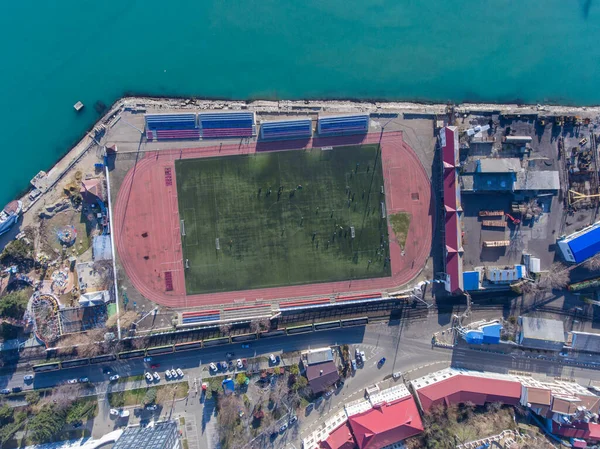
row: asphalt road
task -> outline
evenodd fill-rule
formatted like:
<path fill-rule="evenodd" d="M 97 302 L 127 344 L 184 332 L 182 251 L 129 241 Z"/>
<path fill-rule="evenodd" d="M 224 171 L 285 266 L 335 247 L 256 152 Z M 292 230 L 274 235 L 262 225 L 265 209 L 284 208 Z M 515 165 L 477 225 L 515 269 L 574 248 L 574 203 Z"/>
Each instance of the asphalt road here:
<path fill-rule="evenodd" d="M 235 358 L 248 358 L 260 355 L 277 354 L 310 348 L 346 343 L 360 343 L 363 339 L 366 327 L 355 327 L 291 336 L 274 337 L 253 342 L 250 349 L 243 349 L 240 344 L 219 346 L 212 348 L 154 356 L 152 364 L 160 364 L 159 368 L 155 370 L 161 375 L 161 383 L 165 383 L 164 370 L 179 367 L 189 375 L 197 378 L 209 375 L 207 371 L 201 369 L 211 362 L 224 361 L 226 352 L 233 352 Z M 0 388 L 10 388 L 18 386 L 25 390 L 35 388 L 46 388 L 58 385 L 74 378 L 88 377 L 98 390 L 103 391 L 102 386 L 109 386 L 108 375 L 102 371 L 108 368 L 123 377 L 143 374 L 147 367 L 142 358 L 137 359 L 120 360 L 104 364 L 98 364 L 35 374 L 34 382 L 29 384 L 24 383 L 23 377 L 30 373 L 18 371 L 9 376 L 5 375 L 0 378 Z"/>

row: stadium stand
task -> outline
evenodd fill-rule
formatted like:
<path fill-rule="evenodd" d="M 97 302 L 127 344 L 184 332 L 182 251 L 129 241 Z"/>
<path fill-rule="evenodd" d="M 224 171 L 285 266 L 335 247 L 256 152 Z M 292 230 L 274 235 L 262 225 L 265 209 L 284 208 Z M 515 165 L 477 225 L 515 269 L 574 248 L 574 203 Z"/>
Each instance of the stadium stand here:
<path fill-rule="evenodd" d="M 148 140 L 164 140 L 169 139 L 196 140 L 200 138 L 200 130 L 197 126 L 196 113 L 186 113 L 184 114 L 145 114 L 146 136 Z"/>
<path fill-rule="evenodd" d="M 319 117 L 318 122 L 318 134 L 322 136 L 325 135 L 342 135 L 366 133 L 368 132 L 369 124 L 369 114 L 362 114 L 360 115 L 330 116 Z"/>
<path fill-rule="evenodd" d="M 260 129 L 260 139 L 279 139 L 311 137 L 312 135 L 312 120 L 309 118 L 299 118 L 301 119 L 288 120 L 266 121 L 262 121 Z"/>
<path fill-rule="evenodd" d="M 201 137 L 206 138 L 243 137 L 251 137 L 256 134 L 255 115 L 253 112 L 218 112 L 214 113 L 198 113 L 199 126 L 201 129 Z"/>
<path fill-rule="evenodd" d="M 192 312 L 183 312 L 181 319 L 182 324 L 187 324 L 200 323 L 220 320 L 220 310 L 206 310 L 208 311 Z"/>

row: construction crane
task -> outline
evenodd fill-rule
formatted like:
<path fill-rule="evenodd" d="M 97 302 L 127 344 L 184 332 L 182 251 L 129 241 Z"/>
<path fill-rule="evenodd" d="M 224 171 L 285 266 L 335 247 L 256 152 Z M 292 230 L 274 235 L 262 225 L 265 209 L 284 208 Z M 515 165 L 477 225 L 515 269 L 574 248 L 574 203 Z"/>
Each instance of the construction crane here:
<path fill-rule="evenodd" d="M 586 199 L 595 198 L 599 198 L 600 194 L 586 194 L 572 190 L 569 190 L 569 192 L 572 196 L 571 197 L 571 204 L 574 204 L 580 201 L 582 201 Z"/>
<path fill-rule="evenodd" d="M 517 225 L 521 223 L 521 220 L 514 217 L 508 213 L 505 213 L 505 216 L 512 221 L 513 224 Z"/>

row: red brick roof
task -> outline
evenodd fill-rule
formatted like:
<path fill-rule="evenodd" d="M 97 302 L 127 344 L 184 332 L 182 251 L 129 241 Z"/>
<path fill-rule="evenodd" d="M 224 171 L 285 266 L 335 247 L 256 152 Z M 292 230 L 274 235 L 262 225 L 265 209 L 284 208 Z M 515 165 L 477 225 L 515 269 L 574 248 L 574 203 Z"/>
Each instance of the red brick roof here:
<path fill-rule="evenodd" d="M 417 409 L 416 404 L 412 396 L 407 396 L 395 402 L 381 405 L 359 414 L 354 415 L 349 417 L 349 422 L 358 445 L 359 449 L 379 449 L 415 435 L 423 431 L 423 427 L 419 413 Z"/>
<path fill-rule="evenodd" d="M 477 405 L 483 405 L 488 402 L 499 402 L 510 405 L 518 405 L 521 394 L 521 384 L 516 381 L 503 380 L 463 375 L 456 375 L 416 390 L 424 412 L 428 411 L 434 406 L 442 404 L 447 405 L 471 402 Z"/>
<path fill-rule="evenodd" d="M 332 432 L 326 440 L 320 443 L 320 448 L 325 449 L 354 449 L 357 447 L 354 439 L 352 435 L 351 430 L 347 422 L 346 422 Z"/>

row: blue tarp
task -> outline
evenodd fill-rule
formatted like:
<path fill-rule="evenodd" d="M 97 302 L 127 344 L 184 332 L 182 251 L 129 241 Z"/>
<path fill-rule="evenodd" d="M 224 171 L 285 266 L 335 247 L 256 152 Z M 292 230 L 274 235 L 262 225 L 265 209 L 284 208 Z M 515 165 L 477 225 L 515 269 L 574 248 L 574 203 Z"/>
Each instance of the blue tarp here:
<path fill-rule="evenodd" d="M 224 379 L 222 383 L 222 385 L 224 392 L 233 392 L 235 389 L 235 385 L 233 379 Z"/>
<path fill-rule="evenodd" d="M 579 263 L 600 252 L 600 227 L 598 227 L 570 241 L 568 244 L 574 256 L 576 262 Z"/>
<path fill-rule="evenodd" d="M 500 341 L 500 335 L 502 328 L 503 328 L 501 324 L 490 324 L 492 325 L 483 326 L 481 329 L 483 333 L 483 343 L 492 344 L 498 344 Z"/>
<path fill-rule="evenodd" d="M 484 335 L 482 331 L 478 330 L 469 330 L 465 335 L 465 341 L 470 344 L 482 344 L 484 339 Z"/>
<path fill-rule="evenodd" d="M 479 290 L 479 283 L 480 273 L 477 271 L 464 271 L 463 274 L 463 286 L 466 291 Z"/>

